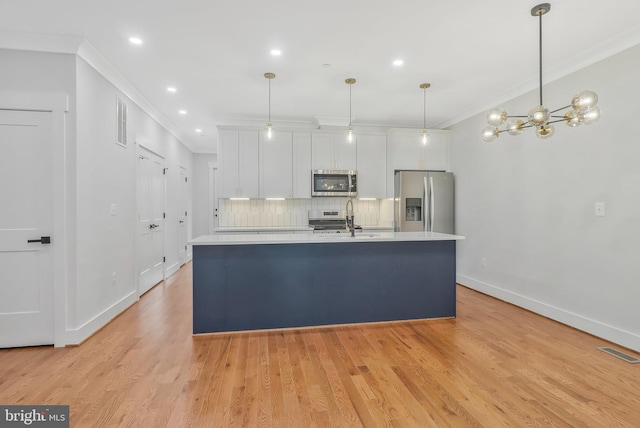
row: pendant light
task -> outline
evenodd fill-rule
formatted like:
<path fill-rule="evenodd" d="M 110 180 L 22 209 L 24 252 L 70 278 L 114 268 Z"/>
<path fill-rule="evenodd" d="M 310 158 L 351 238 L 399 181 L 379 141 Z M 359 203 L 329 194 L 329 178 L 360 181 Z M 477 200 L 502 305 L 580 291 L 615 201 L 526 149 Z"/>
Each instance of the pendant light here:
<path fill-rule="evenodd" d="M 356 79 L 354 78 L 346 78 L 345 83 L 349 85 L 349 122 L 347 134 L 347 142 L 352 143 L 354 137 L 352 127 L 351 110 L 352 100 L 351 93 L 351 89 L 352 85 L 356 83 Z"/>
<path fill-rule="evenodd" d="M 428 142 L 428 135 L 426 127 L 426 89 L 430 88 L 430 83 L 422 83 L 419 87 L 424 90 L 423 91 L 423 128 L 421 136 L 421 140 L 422 144 L 426 146 Z"/>
<path fill-rule="evenodd" d="M 484 141 L 491 142 L 498 138 L 500 133 L 506 132 L 511 135 L 520 135 L 525 128 L 535 128 L 536 136 L 543 139 L 552 136 L 555 130 L 552 123 L 563 122 L 572 128 L 583 124 L 590 124 L 596 122 L 600 117 L 600 110 L 596 105 L 599 98 L 595 92 L 587 90 L 580 92 L 573 97 L 571 104 L 551 111 L 544 106 L 543 101 L 542 76 L 542 16 L 550 11 L 550 3 L 543 3 L 531 8 L 531 15 L 539 18 L 539 106 L 535 107 L 529 111 L 528 115 L 510 116 L 502 108 L 497 108 L 488 112 L 487 119 L 489 126 L 482 130 L 482 137 Z M 553 115 L 569 108 L 573 108 L 562 115 Z M 506 122 L 504 129 L 498 128 Z M 510 117 L 514 119 L 507 122 Z"/>
<path fill-rule="evenodd" d="M 272 140 L 273 136 L 273 133 L 271 119 L 271 80 L 275 78 L 276 76 L 274 73 L 268 72 L 263 75 L 267 78 L 269 83 L 268 88 L 268 123 L 266 128 L 266 132 L 267 140 Z"/>

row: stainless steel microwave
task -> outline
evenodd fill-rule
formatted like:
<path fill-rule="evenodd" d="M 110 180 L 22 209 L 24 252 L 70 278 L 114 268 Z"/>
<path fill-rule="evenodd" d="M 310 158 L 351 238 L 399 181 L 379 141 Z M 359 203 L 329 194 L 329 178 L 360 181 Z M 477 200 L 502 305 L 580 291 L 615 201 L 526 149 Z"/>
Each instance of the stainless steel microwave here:
<path fill-rule="evenodd" d="M 357 197 L 357 171 L 353 170 L 312 170 L 312 196 L 329 196 L 334 197 L 336 196 Z"/>

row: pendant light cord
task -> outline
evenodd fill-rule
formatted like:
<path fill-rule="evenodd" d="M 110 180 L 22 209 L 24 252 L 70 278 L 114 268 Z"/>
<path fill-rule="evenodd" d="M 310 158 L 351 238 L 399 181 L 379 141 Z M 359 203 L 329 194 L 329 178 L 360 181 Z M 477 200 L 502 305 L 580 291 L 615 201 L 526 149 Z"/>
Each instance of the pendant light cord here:
<path fill-rule="evenodd" d="M 268 82 L 268 104 L 268 122 L 271 123 L 270 104 L 271 106 L 271 93 L 270 84 L 271 80 L 269 77 Z"/>
<path fill-rule="evenodd" d="M 352 95 L 351 90 L 352 84 L 349 84 L 349 93 L 350 91 L 349 98 L 349 127 L 351 127 L 351 111 Z"/>
<path fill-rule="evenodd" d="M 426 129 L 426 88 L 424 88 L 423 91 L 423 129 Z"/>

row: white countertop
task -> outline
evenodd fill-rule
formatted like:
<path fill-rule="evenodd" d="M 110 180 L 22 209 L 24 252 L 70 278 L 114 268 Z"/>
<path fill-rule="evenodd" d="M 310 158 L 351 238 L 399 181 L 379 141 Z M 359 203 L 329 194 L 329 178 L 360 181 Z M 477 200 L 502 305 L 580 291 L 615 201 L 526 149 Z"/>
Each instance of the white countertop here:
<path fill-rule="evenodd" d="M 228 227 L 219 227 L 214 230 L 217 232 L 225 233 L 242 232 L 274 232 L 303 231 L 307 231 L 312 232 L 314 228 L 307 226 L 252 226 L 248 227 L 236 226 L 230 226 Z"/>
<path fill-rule="evenodd" d="M 353 238 L 348 234 L 344 233 L 340 234 L 292 234 L 288 233 L 278 234 L 235 234 L 227 233 L 211 235 L 203 235 L 190 241 L 188 245 L 242 245 L 271 244 L 332 243 L 365 242 L 388 242 L 421 241 L 461 240 L 466 238 L 463 236 L 446 234 L 431 232 L 363 232 L 358 234 Z"/>

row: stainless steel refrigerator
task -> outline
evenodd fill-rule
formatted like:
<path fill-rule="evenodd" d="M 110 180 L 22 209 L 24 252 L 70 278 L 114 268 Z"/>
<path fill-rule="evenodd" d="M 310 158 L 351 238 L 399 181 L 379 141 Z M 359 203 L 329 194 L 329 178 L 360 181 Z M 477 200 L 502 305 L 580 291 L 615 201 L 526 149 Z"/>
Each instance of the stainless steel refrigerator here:
<path fill-rule="evenodd" d="M 394 177 L 395 196 L 394 203 L 394 230 L 399 232 L 412 231 L 429 231 L 452 234 L 454 233 L 454 177 L 452 172 L 396 170 Z"/>

